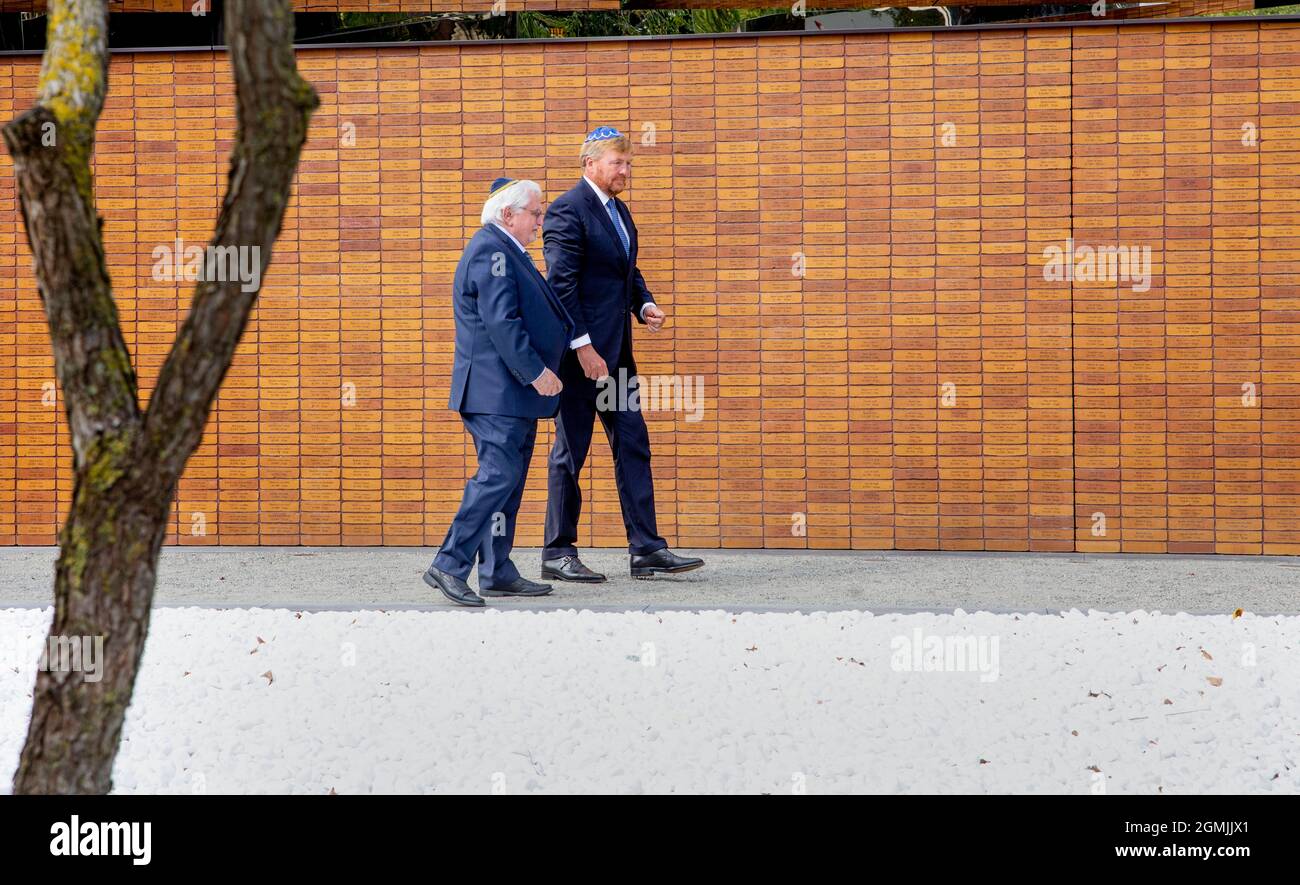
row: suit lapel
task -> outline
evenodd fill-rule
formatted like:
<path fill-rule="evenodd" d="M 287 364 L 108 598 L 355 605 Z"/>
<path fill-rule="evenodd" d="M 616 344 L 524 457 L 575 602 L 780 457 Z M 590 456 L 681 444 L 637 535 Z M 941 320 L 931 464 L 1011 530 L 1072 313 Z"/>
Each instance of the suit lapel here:
<path fill-rule="evenodd" d="M 629 267 L 628 254 L 624 252 L 621 241 L 607 210 L 602 204 L 594 190 L 584 177 L 578 185 L 585 192 L 590 212 L 597 216 L 612 241 L 615 251 L 625 268 Z M 625 229 L 629 230 L 629 241 L 631 241 L 630 229 L 624 224 Z M 615 198 L 611 197 L 615 202 L 617 210 L 617 202 Z"/>
<path fill-rule="evenodd" d="M 512 253 L 516 259 L 530 271 L 533 277 L 539 284 L 545 296 L 558 317 L 567 318 L 571 327 L 572 321 L 562 303 L 546 279 L 537 268 L 530 256 L 520 249 L 518 244 L 508 235 L 494 225 L 490 224 L 485 227 L 507 246 L 507 252 Z"/>
<path fill-rule="evenodd" d="M 490 232 L 491 232 L 508 247 L 506 251 L 531 271 L 533 275 L 545 281 L 532 260 L 530 255 L 526 254 L 512 238 L 493 224 L 485 225 Z"/>
<path fill-rule="evenodd" d="M 524 263 L 528 265 L 548 301 L 557 315 L 563 318 L 568 318 L 568 313 L 547 280 L 536 267 L 530 257 Z"/>

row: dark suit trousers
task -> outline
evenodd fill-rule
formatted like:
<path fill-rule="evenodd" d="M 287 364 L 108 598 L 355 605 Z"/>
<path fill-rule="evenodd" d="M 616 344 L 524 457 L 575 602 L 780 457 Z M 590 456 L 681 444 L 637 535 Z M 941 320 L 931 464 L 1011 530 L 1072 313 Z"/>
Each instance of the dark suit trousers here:
<path fill-rule="evenodd" d="M 545 527 L 544 559 L 577 554 L 576 541 L 582 503 L 579 479 L 592 440 L 595 416 L 599 416 L 613 455 L 616 482 L 630 554 L 644 555 L 666 547 L 666 542 L 658 535 L 651 470 L 651 455 L 647 428 L 641 410 L 597 409 L 599 389 L 584 378 L 578 381 L 570 370 L 566 375 L 556 420 L 556 432 L 548 463 L 548 503 Z M 610 365 L 611 373 L 617 381 L 618 367 Z M 576 357 L 570 354 L 565 357 L 576 364 Z"/>
<path fill-rule="evenodd" d="M 521 501 L 536 437 L 536 419 L 484 414 L 461 414 L 462 420 L 475 442 L 479 469 L 466 485 L 461 505 L 432 564 L 439 569 L 467 581 L 477 556 L 480 590 L 510 583 L 521 576 L 510 558 L 515 533 L 517 514 Z"/>

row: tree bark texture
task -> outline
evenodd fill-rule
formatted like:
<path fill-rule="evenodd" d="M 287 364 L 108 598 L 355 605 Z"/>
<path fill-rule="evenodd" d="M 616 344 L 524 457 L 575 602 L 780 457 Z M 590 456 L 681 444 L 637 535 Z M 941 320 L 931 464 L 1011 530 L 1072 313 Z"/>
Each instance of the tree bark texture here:
<path fill-rule="evenodd" d="M 2 133 L 11 156 L 72 442 L 75 478 L 72 504 L 60 532 L 51 638 L 102 637 L 101 679 L 89 682 L 83 673 L 44 668 L 37 673 L 28 733 L 14 781 L 14 793 L 105 793 L 111 789 L 111 774 L 148 630 L 158 558 L 179 476 L 201 440 L 211 408 L 258 295 L 241 280 L 200 280 L 189 311 L 165 362 L 146 411 L 139 408 L 135 372 L 120 329 L 105 260 L 90 165 L 96 125 L 108 90 L 107 7 L 105 0 L 51 0 L 37 105 L 5 126 Z M 289 0 L 227 0 L 224 18 L 237 94 L 237 129 L 226 194 L 209 248 L 256 249 L 261 280 L 279 234 L 311 114 L 319 103 L 315 90 L 298 75 L 292 48 L 293 23 Z"/>

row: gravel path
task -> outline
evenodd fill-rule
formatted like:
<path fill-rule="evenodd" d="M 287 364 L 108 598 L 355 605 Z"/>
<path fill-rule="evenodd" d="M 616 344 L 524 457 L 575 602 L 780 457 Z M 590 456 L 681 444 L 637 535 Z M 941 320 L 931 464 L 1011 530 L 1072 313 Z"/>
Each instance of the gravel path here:
<path fill-rule="evenodd" d="M 1167 612 L 1228 613 L 1239 607 L 1260 614 L 1300 614 L 1300 557 L 1189 557 L 1121 555 L 869 552 L 685 551 L 706 558 L 705 568 L 678 577 L 636 581 L 628 576 L 626 553 L 602 548 L 584 554 L 586 563 L 611 577 L 606 584 L 594 586 L 563 584 L 549 597 L 522 603 L 491 602 L 495 608 L 588 608 L 594 610 L 721 609 L 759 611 L 819 610 L 926 611 L 978 610 L 1058 612 L 1072 608 L 1123 611 L 1139 609 Z M 164 548 L 160 566 L 157 605 L 255 606 L 303 609 L 408 608 L 442 610 L 452 607 L 420 580 L 435 551 L 429 548 L 232 548 Z M 0 607 L 50 605 L 55 548 L 0 548 Z M 538 578 L 539 551 L 522 549 L 514 557 L 526 577 Z"/>

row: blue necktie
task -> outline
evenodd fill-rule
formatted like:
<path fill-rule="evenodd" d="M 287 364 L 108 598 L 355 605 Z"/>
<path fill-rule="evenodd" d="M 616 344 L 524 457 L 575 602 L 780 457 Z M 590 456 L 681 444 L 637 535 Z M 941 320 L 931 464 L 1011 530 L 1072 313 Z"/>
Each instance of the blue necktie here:
<path fill-rule="evenodd" d="M 616 208 L 614 199 L 612 198 L 606 202 L 606 207 L 610 215 L 625 252 L 625 257 L 630 257 L 630 242 L 627 234 L 622 225 Z"/>

